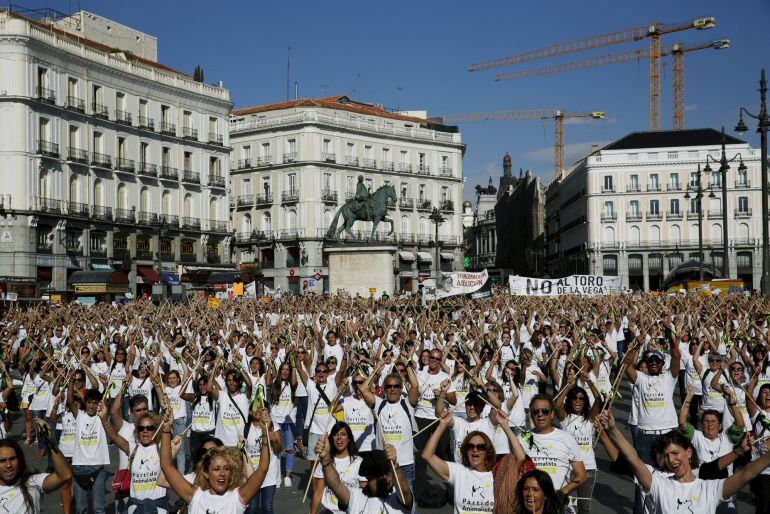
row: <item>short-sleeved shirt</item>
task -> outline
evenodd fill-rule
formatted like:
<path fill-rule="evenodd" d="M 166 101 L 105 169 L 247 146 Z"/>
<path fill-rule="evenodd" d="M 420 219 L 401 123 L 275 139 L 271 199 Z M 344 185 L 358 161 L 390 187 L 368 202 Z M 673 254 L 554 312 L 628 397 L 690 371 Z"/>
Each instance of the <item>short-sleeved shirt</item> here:
<path fill-rule="evenodd" d="M 84 411 L 80 411 L 77 416 L 76 421 L 76 434 L 75 447 L 73 455 L 73 465 L 109 465 L 110 461 L 106 434 L 102 425 L 101 419 L 97 416 L 90 416 Z"/>
<path fill-rule="evenodd" d="M 242 504 L 239 494 L 237 489 L 231 490 L 222 495 L 213 494 L 208 491 L 204 491 L 197 488 L 189 504 L 188 509 L 189 514 L 243 514 L 247 506 Z"/>
<path fill-rule="evenodd" d="M 361 457 L 357 456 L 353 458 L 348 457 L 338 458 L 334 457 L 334 466 L 339 475 L 341 482 L 347 487 L 353 489 L 359 487 L 359 483 L 366 480 L 366 478 L 359 476 L 359 469 L 362 461 Z M 332 513 L 337 514 L 344 512 L 339 509 L 338 498 L 328 487 L 324 487 L 321 503 L 327 509 Z M 323 471 L 322 466 L 318 466 L 312 478 L 323 478 Z"/>
<path fill-rule="evenodd" d="M 714 480 L 703 480 L 696 477 L 692 482 L 686 483 L 679 482 L 672 476 L 668 477 L 659 473 L 653 473 L 650 491 L 651 504 L 655 514 L 666 514 L 678 512 L 685 512 L 689 514 L 701 514 L 714 513 L 722 500 L 724 479 Z"/>
<path fill-rule="evenodd" d="M 531 432 L 532 444 L 519 435 L 519 441 L 525 451 L 537 468 L 548 473 L 552 480 L 555 489 L 559 490 L 567 484 L 571 475 L 571 462 L 581 461 L 578 445 L 574 437 L 561 429 L 554 428 L 551 432 L 540 434 Z"/>
<path fill-rule="evenodd" d="M 386 500 L 374 497 L 369 497 L 365 495 L 360 488 L 352 488 L 348 488 L 350 495 L 346 512 L 350 514 L 395 514 L 400 513 L 405 514 L 410 513 L 410 510 L 402 506 L 397 497 L 397 493 L 393 492 Z"/>
<path fill-rule="evenodd" d="M 495 500 L 494 495 L 494 480 L 492 471 L 485 472 L 475 471 L 457 463 L 447 462 L 449 473 L 449 483 L 454 485 L 454 514 L 481 514 L 493 512 Z"/>
<path fill-rule="evenodd" d="M 677 413 L 674 406 L 673 395 L 676 379 L 668 372 L 663 372 L 659 375 L 651 376 L 643 372 L 637 372 L 637 379 L 635 383 L 638 387 L 640 396 L 637 416 L 638 430 L 674 430 L 678 425 Z"/>
<path fill-rule="evenodd" d="M 415 410 L 415 417 L 426 419 L 435 420 L 435 404 L 436 398 L 434 393 L 434 389 L 439 389 L 440 385 L 443 380 L 450 380 L 449 374 L 441 371 L 434 375 L 427 369 L 417 373 L 419 397 L 417 406 Z M 455 392 L 454 384 L 450 384 L 447 393 Z"/>
<path fill-rule="evenodd" d="M 40 512 L 40 498 L 43 491 L 43 482 L 48 475 L 47 473 L 36 474 L 31 475 L 27 481 L 27 489 L 30 494 L 34 508 L 34 510 L 27 509 L 23 494 L 18 486 L 0 486 L 0 505 L 8 512 L 14 514 L 35 514 Z"/>
<path fill-rule="evenodd" d="M 397 458 L 399 466 L 405 466 L 410 464 L 414 464 L 414 455 L 415 449 L 412 437 L 413 432 L 411 418 L 412 414 L 411 405 L 408 401 L 403 402 L 391 403 L 376 396 L 375 401 L 374 412 L 379 414 L 379 421 L 383 431 L 383 438 L 385 443 L 393 445 L 397 452 Z M 409 413 L 403 408 L 403 404 L 406 404 Z M 387 404 L 379 410 L 383 402 Z"/>

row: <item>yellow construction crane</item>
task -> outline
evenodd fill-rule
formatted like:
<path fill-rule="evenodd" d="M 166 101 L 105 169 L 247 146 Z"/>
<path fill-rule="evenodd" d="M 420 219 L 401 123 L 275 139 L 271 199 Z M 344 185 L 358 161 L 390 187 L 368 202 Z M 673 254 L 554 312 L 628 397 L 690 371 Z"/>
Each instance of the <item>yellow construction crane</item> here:
<path fill-rule="evenodd" d="M 519 110 L 484 112 L 476 112 L 456 114 L 442 117 L 443 122 L 450 123 L 486 121 L 500 120 L 513 121 L 540 119 L 554 119 L 555 157 L 555 172 L 558 177 L 564 167 L 563 161 L 564 143 L 564 118 L 581 118 L 604 119 L 605 113 L 601 111 L 596 111 L 589 113 L 567 113 L 561 109 L 549 109 L 547 110 Z"/>
<path fill-rule="evenodd" d="M 660 36 L 672 33 L 691 29 L 704 30 L 713 28 L 717 24 L 714 17 L 696 18 L 689 22 L 666 24 L 657 23 L 602 35 L 579 39 L 504 58 L 477 63 L 470 66 L 468 71 L 477 71 L 505 66 L 560 55 L 616 44 L 648 38 L 650 67 L 649 71 L 650 87 L 649 99 L 650 101 L 649 118 L 651 130 L 659 130 L 661 126 L 660 91 L 661 69 L 660 61 L 661 51 Z"/>
<path fill-rule="evenodd" d="M 722 49 L 729 48 L 731 42 L 728 38 L 689 46 L 679 43 L 661 48 L 661 58 L 672 54 L 673 58 L 672 90 L 673 114 L 673 130 L 682 130 L 684 126 L 684 53 L 704 49 Z M 638 49 L 636 50 L 609 54 L 538 69 L 527 70 L 511 73 L 497 74 L 495 81 L 512 80 L 548 74 L 572 71 L 650 58 L 649 50 Z"/>

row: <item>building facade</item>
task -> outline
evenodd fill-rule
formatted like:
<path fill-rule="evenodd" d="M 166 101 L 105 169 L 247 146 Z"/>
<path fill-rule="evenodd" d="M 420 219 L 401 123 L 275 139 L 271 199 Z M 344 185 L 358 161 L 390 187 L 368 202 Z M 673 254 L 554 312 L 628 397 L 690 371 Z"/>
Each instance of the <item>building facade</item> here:
<path fill-rule="evenodd" d="M 149 59 L 157 54 L 157 39 L 84 11 L 63 19 L 38 21 L 4 10 L 0 11 L 0 275 L 1 289 L 23 296 L 72 291 L 67 279 L 77 270 L 116 269 L 126 271 L 134 294 L 145 294 L 160 272 L 179 274 L 199 268 L 228 262 L 229 206 L 228 194 L 229 158 L 227 119 L 232 106 L 227 89 L 202 83 Z M 144 45 L 146 51 L 123 49 L 123 41 Z M 99 42 L 85 37 L 99 33 Z M 69 31 L 75 25 L 86 32 Z"/>
<path fill-rule="evenodd" d="M 338 208 L 355 195 L 359 175 L 370 192 L 389 184 L 396 189 L 398 201 L 388 208 L 395 227 L 390 236 L 388 223 L 380 223 L 375 239 L 378 244 L 391 243 L 399 249 L 394 272 L 395 290 L 416 291 L 426 278 L 433 277 L 437 266 L 444 271 L 452 271 L 462 263 L 462 161 L 464 146 L 456 129 L 427 120 L 424 112 L 392 113 L 378 106 L 356 102 L 343 95 L 317 99 L 302 99 L 234 111 L 230 125 L 232 149 L 232 218 L 236 236 L 237 259 L 243 268 L 261 268 L 264 286 L 297 293 L 328 290 L 327 248 L 340 242 L 325 236 Z M 357 222 L 355 238 L 343 233 L 344 238 L 362 243 L 369 241 L 370 223 Z M 438 226 L 439 258 L 436 263 L 435 226 L 429 217 L 434 208 L 438 208 L 445 221 Z"/>
<path fill-rule="evenodd" d="M 698 258 L 699 209 L 702 215 L 701 227 L 705 261 L 721 270 L 723 262 L 723 228 L 726 217 L 728 230 L 728 277 L 741 277 L 749 288 L 758 288 L 761 275 L 761 194 L 760 153 L 738 138 L 725 136 L 726 158 L 736 157 L 726 175 L 728 210 L 722 210 L 722 178 L 717 160 L 721 157 L 722 133 L 712 129 L 689 130 L 633 133 L 591 154 L 566 173 L 549 184 L 546 191 L 546 212 L 547 268 L 552 277 L 580 273 L 621 276 L 624 287 L 648 290 L 661 289 L 665 275 L 685 261 Z M 708 155 L 713 171 L 701 173 L 700 187 L 706 190 L 700 202 L 693 189 L 698 187 L 697 176 L 698 165 L 705 169 Z M 746 169 L 739 169 L 742 161 Z"/>

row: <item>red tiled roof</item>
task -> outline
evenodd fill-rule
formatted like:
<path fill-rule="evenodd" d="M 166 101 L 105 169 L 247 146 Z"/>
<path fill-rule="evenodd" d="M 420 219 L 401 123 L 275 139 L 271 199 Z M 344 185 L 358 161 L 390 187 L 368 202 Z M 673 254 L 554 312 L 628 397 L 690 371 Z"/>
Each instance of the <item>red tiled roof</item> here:
<path fill-rule="evenodd" d="M 113 53 L 116 49 L 109 46 L 65 31 L 55 27 L 50 24 L 46 24 L 11 11 L 4 9 L 12 17 L 18 18 L 72 40 L 92 47 L 107 53 Z M 126 55 L 126 59 L 130 61 L 135 61 L 159 69 L 192 78 L 189 74 L 175 70 L 159 63 L 132 54 Z"/>
<path fill-rule="evenodd" d="M 314 98 L 303 98 L 259 106 L 243 108 L 232 111 L 232 115 L 237 116 L 241 116 L 258 113 L 300 107 L 317 107 L 334 109 L 366 115 L 376 116 L 404 121 L 408 121 L 424 125 L 430 125 L 433 123 L 425 119 L 389 112 L 380 107 L 370 104 L 359 102 L 352 100 L 346 95 L 331 96 L 313 99 Z"/>

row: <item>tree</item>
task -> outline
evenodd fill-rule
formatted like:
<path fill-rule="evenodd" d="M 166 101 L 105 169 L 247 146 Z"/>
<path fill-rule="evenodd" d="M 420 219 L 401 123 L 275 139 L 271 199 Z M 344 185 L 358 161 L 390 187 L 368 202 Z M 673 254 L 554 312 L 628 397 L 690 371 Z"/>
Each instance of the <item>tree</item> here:
<path fill-rule="evenodd" d="M 204 73 L 202 68 L 198 65 L 196 65 L 193 76 L 193 80 L 197 82 L 203 82 L 204 80 Z"/>

